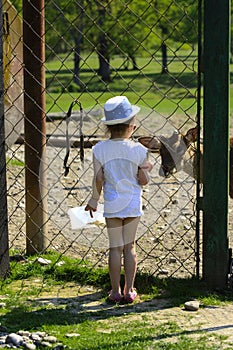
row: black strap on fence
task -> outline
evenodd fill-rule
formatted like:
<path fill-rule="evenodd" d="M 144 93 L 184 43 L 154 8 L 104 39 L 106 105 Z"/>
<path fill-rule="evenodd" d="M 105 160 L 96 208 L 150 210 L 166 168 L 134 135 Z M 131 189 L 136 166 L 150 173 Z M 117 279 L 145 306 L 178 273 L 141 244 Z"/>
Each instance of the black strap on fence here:
<path fill-rule="evenodd" d="M 83 164 L 84 160 L 84 138 L 82 130 L 83 124 L 83 109 L 81 103 L 77 100 L 75 100 L 71 103 L 65 118 L 66 122 L 66 154 L 64 160 L 64 170 L 65 168 L 64 175 L 66 177 L 68 175 L 70 167 L 71 166 L 67 165 L 70 152 L 70 144 L 68 128 L 70 119 L 74 105 L 77 104 L 79 105 L 80 113 L 80 159 Z"/>

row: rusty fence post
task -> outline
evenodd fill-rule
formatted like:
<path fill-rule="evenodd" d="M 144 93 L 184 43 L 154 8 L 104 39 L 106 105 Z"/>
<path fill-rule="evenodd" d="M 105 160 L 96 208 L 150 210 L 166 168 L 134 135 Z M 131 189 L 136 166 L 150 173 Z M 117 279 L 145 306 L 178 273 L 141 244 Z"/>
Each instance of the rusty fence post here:
<path fill-rule="evenodd" d="M 10 268 L 9 259 L 9 252 L 8 229 L 7 201 L 6 169 L 5 139 L 4 116 L 4 82 L 3 59 L 3 22 L 2 5 L 2 1 L 0 0 L 0 277 L 2 278 L 6 277 L 8 273 Z"/>
<path fill-rule="evenodd" d="M 25 116 L 25 159 L 26 171 L 25 175 L 26 197 L 26 226 L 27 242 L 26 246 L 27 254 L 31 254 L 43 252 L 47 246 L 47 192 L 45 167 L 46 151 L 46 122 L 45 89 L 45 69 L 44 65 L 45 59 L 45 44 L 44 15 L 44 0 L 23 0 L 23 24 L 24 66 L 24 86 L 25 94 L 24 98 Z"/>

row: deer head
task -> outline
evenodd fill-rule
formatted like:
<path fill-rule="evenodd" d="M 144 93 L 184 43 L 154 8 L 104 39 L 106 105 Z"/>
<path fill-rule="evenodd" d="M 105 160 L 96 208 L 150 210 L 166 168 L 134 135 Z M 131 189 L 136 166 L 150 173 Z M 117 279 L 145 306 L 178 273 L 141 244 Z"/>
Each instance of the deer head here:
<path fill-rule="evenodd" d="M 175 130 L 172 135 L 168 137 L 164 136 L 154 137 L 142 137 L 138 139 L 141 143 L 151 151 L 159 151 L 161 158 L 161 165 L 159 173 L 162 176 L 168 177 L 174 173 L 184 168 L 185 164 L 189 160 L 191 156 L 189 148 L 192 142 L 194 142 L 197 140 L 197 136 L 198 128 L 192 128 L 184 135 Z"/>

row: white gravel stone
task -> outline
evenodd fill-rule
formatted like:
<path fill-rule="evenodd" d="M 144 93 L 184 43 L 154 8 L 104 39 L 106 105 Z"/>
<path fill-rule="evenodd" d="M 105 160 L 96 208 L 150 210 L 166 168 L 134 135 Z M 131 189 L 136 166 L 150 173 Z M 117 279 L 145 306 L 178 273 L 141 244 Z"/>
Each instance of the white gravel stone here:
<path fill-rule="evenodd" d="M 22 336 L 19 335 L 15 333 L 10 333 L 6 338 L 6 344 L 12 344 L 16 346 L 21 346 L 23 342 L 23 340 Z"/>
<path fill-rule="evenodd" d="M 49 265 L 51 262 L 51 260 L 45 259 L 40 257 L 40 258 L 37 259 L 37 262 L 42 265 L 44 266 L 45 265 Z"/>
<path fill-rule="evenodd" d="M 196 311 L 198 310 L 200 305 L 199 302 L 200 301 L 194 300 L 193 301 L 189 301 L 185 302 L 184 306 L 186 310 L 191 311 Z"/>

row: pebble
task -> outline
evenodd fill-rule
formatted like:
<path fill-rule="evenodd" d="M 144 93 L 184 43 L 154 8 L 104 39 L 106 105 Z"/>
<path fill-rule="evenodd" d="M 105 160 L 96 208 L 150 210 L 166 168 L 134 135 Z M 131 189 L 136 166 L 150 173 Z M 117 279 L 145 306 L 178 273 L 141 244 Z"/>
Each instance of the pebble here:
<path fill-rule="evenodd" d="M 184 303 L 185 310 L 192 311 L 196 311 L 198 310 L 200 305 L 199 302 L 200 301 L 194 300 L 193 301 L 189 301 L 185 302 L 185 305 Z"/>
<path fill-rule="evenodd" d="M 40 258 L 37 259 L 37 262 L 41 265 L 43 266 L 51 264 L 51 260 L 45 259 L 40 257 Z"/>
<path fill-rule="evenodd" d="M 17 335 L 18 334 L 23 337 L 24 336 L 29 337 L 30 333 L 29 331 L 25 331 L 22 330 L 18 331 Z"/>
<path fill-rule="evenodd" d="M 58 344 L 52 349 L 55 350 L 64 350 L 65 348 L 66 347 L 62 344 Z"/>
<path fill-rule="evenodd" d="M 161 240 L 160 236 L 155 236 L 157 237 L 152 237 L 151 240 L 152 241 L 155 243 L 159 243 Z"/>
<path fill-rule="evenodd" d="M 53 347 L 52 346 L 52 344 L 48 343 L 50 342 L 42 341 L 41 344 L 41 346 L 49 348 Z"/>
<path fill-rule="evenodd" d="M 31 339 L 36 342 L 41 341 L 41 336 L 36 333 L 32 333 L 30 336 Z"/>
<path fill-rule="evenodd" d="M 36 349 L 36 345 L 34 343 L 24 342 L 22 344 L 25 349 L 31 350 L 35 350 Z"/>
<path fill-rule="evenodd" d="M 164 209 L 161 214 L 165 217 L 167 217 L 171 212 L 172 211 L 168 209 Z"/>
<path fill-rule="evenodd" d="M 15 333 L 11 333 L 7 335 L 5 342 L 7 344 L 12 344 L 18 347 L 20 347 L 22 345 L 23 341 L 23 337 Z"/>
<path fill-rule="evenodd" d="M 78 337 L 81 335 L 78 333 L 67 333 L 66 336 L 68 338 L 74 337 Z"/>
<path fill-rule="evenodd" d="M 166 275 L 168 275 L 169 271 L 164 269 L 160 269 L 159 272 L 159 274 Z"/>
<path fill-rule="evenodd" d="M 43 338 L 45 339 L 44 340 L 50 343 L 56 343 L 57 339 L 55 336 L 47 336 Z"/>
<path fill-rule="evenodd" d="M 37 331 L 36 334 L 41 337 L 44 338 L 46 336 L 46 332 L 42 331 Z"/>
<path fill-rule="evenodd" d="M 4 328 L 5 332 L 0 330 L 0 348 L 24 348 L 30 350 L 35 350 L 38 348 L 43 347 L 50 348 L 54 350 L 61 350 L 67 348 L 62 343 L 58 343 L 56 337 L 49 335 L 44 332 L 31 332 L 23 330 L 20 330 L 16 333 L 8 333 L 6 328 Z M 80 335 L 75 335 L 78 336 Z"/>

